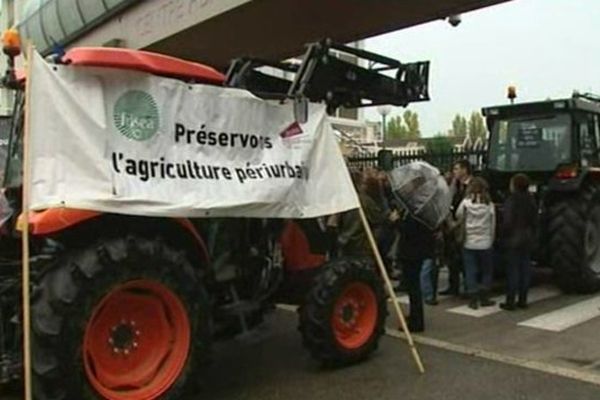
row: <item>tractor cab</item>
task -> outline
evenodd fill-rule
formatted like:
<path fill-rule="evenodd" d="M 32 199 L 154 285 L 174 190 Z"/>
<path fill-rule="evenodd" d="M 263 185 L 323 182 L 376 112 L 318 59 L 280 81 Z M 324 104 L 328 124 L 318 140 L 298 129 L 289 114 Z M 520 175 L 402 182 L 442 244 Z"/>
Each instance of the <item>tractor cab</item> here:
<path fill-rule="evenodd" d="M 551 267 L 554 271 L 557 283 L 565 292 L 590 293 L 600 290 L 600 246 L 597 238 L 600 231 L 600 147 L 600 97 L 588 94 L 574 94 L 571 98 L 484 108 L 483 112 L 490 133 L 487 166 L 484 173 L 490 184 L 492 197 L 500 209 L 509 192 L 510 177 L 518 173 L 525 173 L 531 180 L 530 192 L 534 192 L 538 204 L 539 224 L 537 252 L 534 257 L 537 264 Z M 517 97 L 509 90 L 509 98 Z"/>
<path fill-rule="evenodd" d="M 576 185 L 586 175 L 589 170 L 600 166 L 599 148 L 600 136 L 600 98 L 589 95 L 575 94 L 572 98 L 483 108 L 483 113 L 486 118 L 489 132 L 489 144 L 487 164 L 487 173 L 493 187 L 507 188 L 511 176 L 517 173 L 526 173 L 535 182 L 532 190 L 543 189 L 550 185 L 557 190 L 569 188 L 571 184 Z"/>

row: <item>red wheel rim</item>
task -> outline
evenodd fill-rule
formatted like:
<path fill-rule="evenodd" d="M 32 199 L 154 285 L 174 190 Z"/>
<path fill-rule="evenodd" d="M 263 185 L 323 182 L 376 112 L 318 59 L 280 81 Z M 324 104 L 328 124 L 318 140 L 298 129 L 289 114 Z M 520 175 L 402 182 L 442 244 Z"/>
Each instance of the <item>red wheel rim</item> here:
<path fill-rule="evenodd" d="M 334 312 L 332 318 L 332 326 L 335 337 L 340 346 L 347 349 L 356 349 L 366 344 L 373 334 L 376 325 L 378 314 L 377 302 L 375 294 L 371 287 L 364 283 L 356 282 L 346 287 L 337 300 L 334 306 Z"/>
<path fill-rule="evenodd" d="M 157 282 L 146 280 L 137 280 L 121 285 L 112 290 L 95 308 L 85 330 L 83 345 L 83 356 L 85 372 L 90 383 L 97 392 L 108 400 L 148 400 L 158 398 L 168 390 L 180 375 L 185 366 L 191 343 L 190 326 L 185 307 L 174 293 L 165 286 Z"/>

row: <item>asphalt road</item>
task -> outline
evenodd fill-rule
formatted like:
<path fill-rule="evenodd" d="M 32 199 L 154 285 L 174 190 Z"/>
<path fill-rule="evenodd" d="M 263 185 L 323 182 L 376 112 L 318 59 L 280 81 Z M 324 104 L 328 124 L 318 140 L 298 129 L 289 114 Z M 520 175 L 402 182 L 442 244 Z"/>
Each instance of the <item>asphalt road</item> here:
<path fill-rule="evenodd" d="M 426 308 L 427 331 L 418 337 L 420 349 L 427 371 L 423 376 L 418 373 L 405 342 L 389 335 L 382 339 L 380 348 L 371 359 L 362 364 L 338 370 L 321 369 L 303 350 L 298 332 L 295 313 L 279 310 L 272 315 L 265 327 L 253 336 L 220 343 L 215 346 L 212 364 L 197 377 L 199 389 L 185 400 L 305 400 L 386 399 L 419 400 L 527 400 L 600 399 L 600 377 L 595 384 L 564 377 L 585 374 L 594 378 L 600 375 L 597 333 L 600 328 L 600 317 L 593 313 L 571 327 L 571 315 L 576 313 L 580 304 L 595 303 L 596 296 L 565 296 L 539 286 L 536 292 L 540 300 L 533 302 L 529 310 L 511 313 L 490 309 L 481 314 L 472 314 L 462 306 L 465 301 L 452 298 L 442 299 L 440 305 Z M 18 400 L 21 396 L 7 393 L 0 388 L 0 400 Z M 387 325 L 392 328 L 396 323 L 391 315 Z M 572 310 L 565 316 L 559 315 L 562 309 Z"/>
<path fill-rule="evenodd" d="M 473 350 L 482 350 L 506 357 L 519 358 L 523 363 L 532 362 L 541 364 L 543 370 L 555 368 L 572 370 L 577 375 L 600 383 L 600 348 L 597 335 L 600 330 L 600 294 L 588 295 L 565 295 L 552 284 L 548 271 L 536 271 L 536 284 L 530 291 L 530 304 L 528 309 L 509 312 L 502 310 L 497 306 L 473 311 L 466 306 L 467 300 L 441 297 L 439 306 L 425 306 L 426 331 L 423 336 L 434 341 L 444 344 L 458 345 Z M 504 300 L 499 286 L 495 298 L 498 302 Z M 396 324 L 390 317 L 388 326 L 392 327 Z"/>
<path fill-rule="evenodd" d="M 339 370 L 324 370 L 318 367 L 303 350 L 296 330 L 295 314 L 280 310 L 272 320 L 268 329 L 260 340 L 254 342 L 232 341 L 220 345 L 216 350 L 214 363 L 203 376 L 202 390 L 188 399 L 239 400 L 343 400 L 347 399 L 460 400 L 470 399 L 509 400 L 527 400 L 531 399 L 550 400 L 576 399 L 581 400 L 600 398 L 600 386 L 520 367 L 427 346 L 419 345 L 427 370 L 426 374 L 420 375 L 415 368 L 405 343 L 395 338 L 385 336 L 377 353 L 366 363 Z"/>

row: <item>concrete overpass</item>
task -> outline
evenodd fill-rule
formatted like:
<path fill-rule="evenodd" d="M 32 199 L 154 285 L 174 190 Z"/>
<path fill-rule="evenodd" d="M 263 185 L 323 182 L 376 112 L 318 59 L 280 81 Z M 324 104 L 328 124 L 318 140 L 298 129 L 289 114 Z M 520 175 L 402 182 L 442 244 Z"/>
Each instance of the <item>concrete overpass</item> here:
<path fill-rule="evenodd" d="M 269 0 L 149 0 L 139 1 L 117 0 L 85 1 L 29 0 L 41 4 L 38 17 L 35 7 L 29 6 L 27 18 L 22 19 L 22 29 L 33 36 L 46 39 L 46 43 L 57 41 L 66 45 L 113 45 L 152 50 L 221 67 L 226 66 L 230 60 L 243 54 L 271 59 L 281 59 L 300 54 L 304 43 L 330 37 L 340 42 L 349 42 L 435 20 L 442 19 L 452 14 L 462 13 L 510 0 Z M 75 32 L 67 32 L 65 26 L 80 26 Z M 102 3 L 106 11 L 102 15 Z M 86 21 L 86 15 L 94 18 Z M 65 3 L 73 3 L 65 8 Z M 40 28 L 36 24 L 46 25 Z"/>

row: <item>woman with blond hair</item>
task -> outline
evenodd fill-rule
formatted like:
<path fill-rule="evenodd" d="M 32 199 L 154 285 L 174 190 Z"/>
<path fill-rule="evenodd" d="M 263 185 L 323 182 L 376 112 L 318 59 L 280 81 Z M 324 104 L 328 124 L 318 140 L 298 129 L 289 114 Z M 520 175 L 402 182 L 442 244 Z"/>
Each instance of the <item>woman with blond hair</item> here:
<path fill-rule="evenodd" d="M 460 204 L 456 213 L 457 219 L 462 222 L 464 231 L 463 258 L 467 293 L 470 299 L 469 308 L 476 309 L 480 306 L 485 307 L 496 304 L 488 298 L 493 276 L 493 253 L 492 248 L 494 241 L 496 221 L 495 208 L 490 196 L 487 181 L 478 177 L 472 179 L 467 188 L 465 199 Z M 481 275 L 481 282 L 479 285 L 477 277 Z"/>

